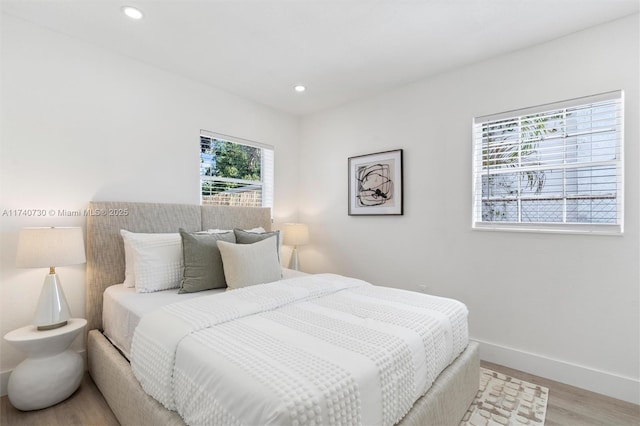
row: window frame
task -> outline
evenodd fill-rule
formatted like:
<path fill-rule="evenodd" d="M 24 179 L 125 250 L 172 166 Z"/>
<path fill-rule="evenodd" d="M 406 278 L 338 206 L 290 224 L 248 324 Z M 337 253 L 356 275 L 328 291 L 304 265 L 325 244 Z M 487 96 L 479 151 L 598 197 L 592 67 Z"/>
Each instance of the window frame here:
<path fill-rule="evenodd" d="M 200 138 L 204 137 L 256 148 L 261 149 L 261 179 L 260 183 L 261 187 L 261 206 L 254 206 L 252 207 L 264 208 L 269 207 L 273 212 L 274 202 L 274 194 L 275 190 L 274 186 L 275 174 L 275 148 L 271 145 L 228 135 L 201 129 L 199 134 Z M 243 183 L 254 183 L 258 181 L 247 181 L 247 180 L 219 177 L 216 179 L 204 179 L 213 181 Z M 213 203 L 203 203 L 203 177 L 200 173 L 199 180 L 200 205 L 217 205 Z M 200 163 L 199 161 L 200 168 L 202 163 L 202 152 L 200 149 L 199 155 Z"/>
<path fill-rule="evenodd" d="M 624 234 L 624 91 L 619 90 L 600 94 L 489 115 L 473 118 L 472 126 L 472 230 L 495 231 L 536 232 L 572 234 L 619 235 Z M 522 222 L 522 216 L 515 221 L 499 221 L 483 220 L 483 176 L 499 176 L 486 168 L 483 162 L 483 151 L 486 147 L 483 137 L 483 127 L 493 122 L 505 120 L 519 120 L 526 116 L 538 114 L 551 114 L 554 110 L 584 107 L 601 102 L 612 102 L 616 104 L 615 111 L 619 111 L 620 115 L 615 117 L 615 139 L 616 159 L 606 161 L 610 165 L 614 165 L 616 173 L 616 189 L 615 193 L 616 211 L 616 224 L 610 224 L 587 222 Z M 601 162 L 593 161 L 570 163 L 565 161 L 557 167 L 546 164 L 532 170 L 545 170 L 552 172 L 559 169 L 568 170 L 576 170 L 590 167 L 596 169 Z M 563 181 L 561 199 L 565 202 L 571 198 L 566 194 L 567 183 Z M 513 173 L 522 173 L 528 168 L 517 166 L 510 169 Z M 524 197 L 520 188 L 515 196 L 519 205 Z M 523 143 L 520 132 L 518 139 L 519 150 Z M 597 134 L 594 130 L 588 134 Z M 562 125 L 567 128 L 567 122 Z M 563 138 L 569 137 L 564 133 Z M 509 174 L 503 170 L 504 175 Z"/>

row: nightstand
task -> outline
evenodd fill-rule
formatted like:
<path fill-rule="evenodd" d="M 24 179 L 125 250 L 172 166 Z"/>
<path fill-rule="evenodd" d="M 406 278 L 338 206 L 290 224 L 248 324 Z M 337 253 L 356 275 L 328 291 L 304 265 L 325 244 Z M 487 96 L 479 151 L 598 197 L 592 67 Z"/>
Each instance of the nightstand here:
<path fill-rule="evenodd" d="M 34 325 L 26 326 L 7 333 L 3 338 L 18 349 L 27 354 L 27 358 L 14 369 L 9 377 L 8 388 L 8 396 L 11 403 L 15 408 L 25 411 L 41 409 L 58 403 L 69 397 L 80 385 L 84 372 L 84 363 L 82 357 L 76 352 L 69 349 L 70 345 L 86 326 L 87 320 L 78 318 L 71 318 L 66 325 L 52 330 L 38 331 Z"/>

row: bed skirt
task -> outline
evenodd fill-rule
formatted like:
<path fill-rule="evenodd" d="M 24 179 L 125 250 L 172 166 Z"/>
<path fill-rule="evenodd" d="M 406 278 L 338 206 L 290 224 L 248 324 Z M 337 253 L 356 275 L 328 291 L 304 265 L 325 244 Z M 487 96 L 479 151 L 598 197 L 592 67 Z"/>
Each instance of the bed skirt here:
<path fill-rule="evenodd" d="M 88 334 L 87 347 L 89 373 L 122 426 L 154 426 L 158 425 L 169 426 L 184 426 L 183 420 L 177 413 L 166 409 L 154 399 L 145 393 L 131 370 L 129 363 L 99 330 L 93 329 Z M 456 360 L 442 372 L 427 393 L 417 401 L 409 412 L 398 425 L 407 426 L 447 425 L 457 426 L 477 393 L 479 382 L 479 344 L 472 341 Z"/>

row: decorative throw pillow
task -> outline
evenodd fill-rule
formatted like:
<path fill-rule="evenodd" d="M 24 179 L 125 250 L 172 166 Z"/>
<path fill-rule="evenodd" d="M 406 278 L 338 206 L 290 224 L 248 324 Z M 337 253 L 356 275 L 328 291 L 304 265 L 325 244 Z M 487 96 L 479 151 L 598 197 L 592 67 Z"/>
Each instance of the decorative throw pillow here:
<path fill-rule="evenodd" d="M 259 241 L 275 236 L 276 238 L 278 260 L 282 259 L 281 258 L 281 247 L 282 243 L 281 240 L 280 231 L 264 232 L 254 232 L 253 230 L 247 231 L 237 228 L 233 230 L 238 244 L 252 244 Z"/>
<path fill-rule="evenodd" d="M 227 286 L 231 289 L 235 289 L 247 286 L 280 280 L 282 276 L 282 270 L 277 253 L 276 238 L 273 236 L 266 239 L 250 244 L 234 244 L 222 241 L 217 242 L 221 254 Z"/>
<path fill-rule="evenodd" d="M 125 243 L 125 249 L 129 245 L 129 260 L 125 251 L 125 261 L 132 260 L 136 292 L 143 293 L 164 290 L 179 287 L 182 277 L 182 246 L 180 233 L 134 233 L 121 229 L 121 234 Z M 125 269 L 131 274 L 131 270 L 128 264 Z"/>
<path fill-rule="evenodd" d="M 233 232 L 229 231 L 225 233 L 190 233 L 181 228 L 179 232 L 182 239 L 183 269 L 183 277 L 180 286 L 179 293 L 188 293 L 195 292 L 217 288 L 225 288 L 226 284 L 221 255 L 217 245 L 217 241 L 223 241 L 235 243 L 235 236 Z"/>

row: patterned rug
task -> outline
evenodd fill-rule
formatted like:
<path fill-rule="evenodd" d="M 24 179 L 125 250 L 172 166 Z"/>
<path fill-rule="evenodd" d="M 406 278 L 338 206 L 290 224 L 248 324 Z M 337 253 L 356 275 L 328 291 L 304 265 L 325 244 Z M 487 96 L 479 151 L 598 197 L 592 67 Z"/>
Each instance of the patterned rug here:
<path fill-rule="evenodd" d="M 519 425 L 543 426 L 545 420 L 548 396 L 548 388 L 540 386 L 505 375 L 485 368 L 480 368 L 480 386 L 477 395 L 459 426 L 478 426 Z"/>

